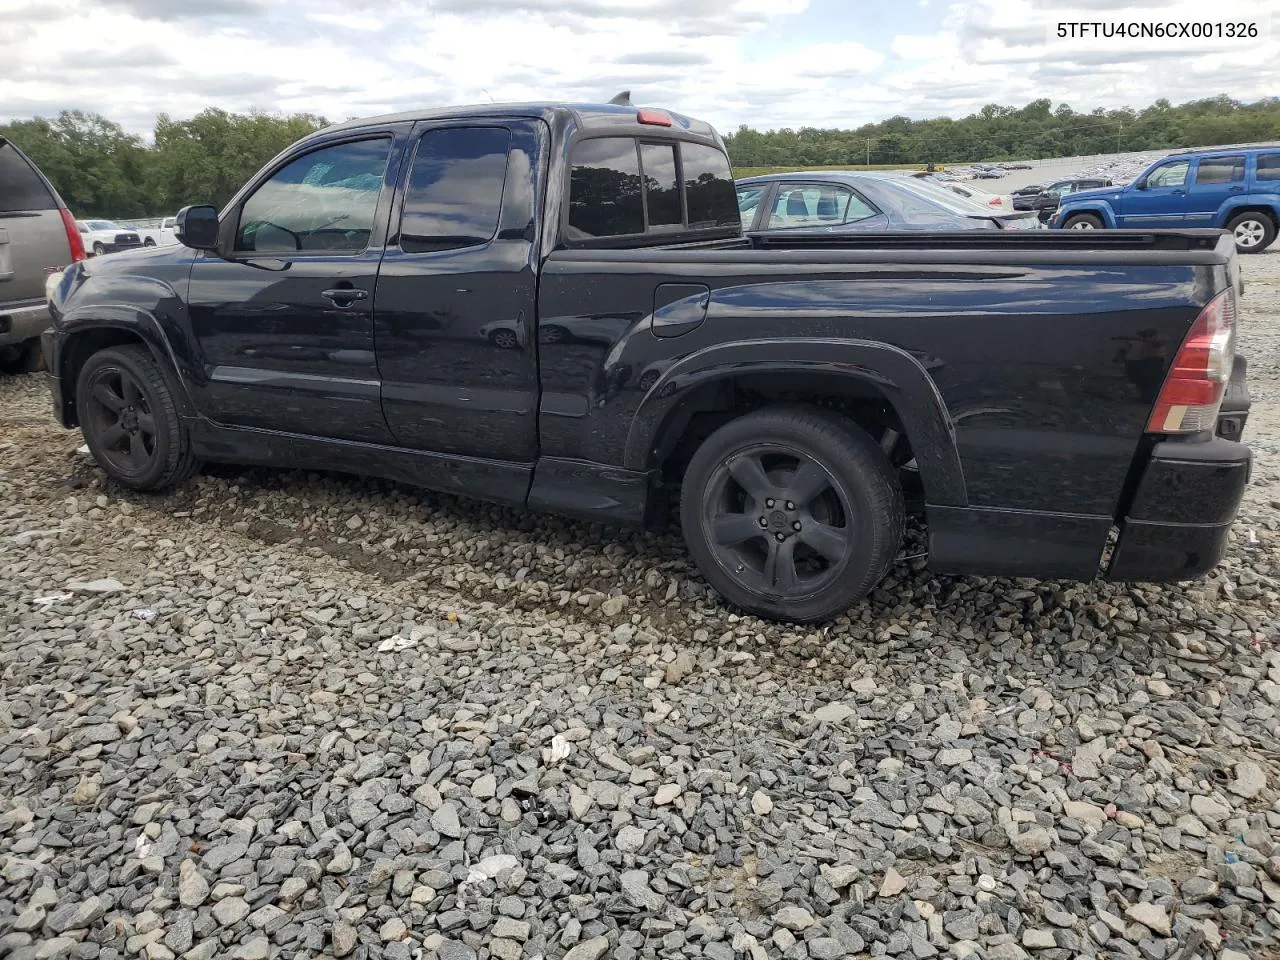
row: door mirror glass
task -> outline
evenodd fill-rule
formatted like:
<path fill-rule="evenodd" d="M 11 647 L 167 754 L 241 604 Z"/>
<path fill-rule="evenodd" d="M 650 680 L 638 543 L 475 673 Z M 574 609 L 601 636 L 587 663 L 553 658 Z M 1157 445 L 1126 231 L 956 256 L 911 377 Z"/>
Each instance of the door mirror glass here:
<path fill-rule="evenodd" d="M 219 226 L 217 209 L 211 205 L 191 205 L 180 210 L 175 220 L 174 228 L 176 238 L 183 244 L 194 249 L 203 250 L 214 250 L 217 246 Z"/>

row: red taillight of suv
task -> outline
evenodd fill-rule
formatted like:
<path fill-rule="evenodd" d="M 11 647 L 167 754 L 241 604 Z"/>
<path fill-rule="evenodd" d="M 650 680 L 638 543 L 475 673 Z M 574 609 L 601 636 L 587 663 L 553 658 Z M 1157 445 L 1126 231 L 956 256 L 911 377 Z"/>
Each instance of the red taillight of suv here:
<path fill-rule="evenodd" d="M 83 241 L 76 221 L 67 207 L 61 206 L 60 212 L 70 249 L 72 262 L 82 261 L 86 259 L 86 253 Z"/>
<path fill-rule="evenodd" d="M 1167 376 L 1148 423 L 1147 432 L 1161 434 L 1190 434 L 1214 429 L 1234 362 L 1236 331 L 1236 303 L 1234 290 L 1228 289 L 1217 296 L 1202 310 L 1182 345 Z"/>

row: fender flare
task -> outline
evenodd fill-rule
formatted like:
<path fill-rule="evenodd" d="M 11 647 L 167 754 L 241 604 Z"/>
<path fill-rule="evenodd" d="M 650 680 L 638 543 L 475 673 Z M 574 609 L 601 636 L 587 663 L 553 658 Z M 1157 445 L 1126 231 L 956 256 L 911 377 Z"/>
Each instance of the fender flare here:
<path fill-rule="evenodd" d="M 1225 229 L 1227 223 L 1242 209 L 1261 209 L 1267 211 L 1275 222 L 1280 226 L 1280 207 L 1275 203 L 1265 199 L 1255 198 L 1246 195 L 1241 197 L 1236 197 L 1226 200 L 1213 221 L 1213 227 Z"/>
<path fill-rule="evenodd" d="M 1056 228 L 1061 229 L 1067 218 L 1073 214 L 1082 213 L 1092 213 L 1098 215 L 1103 221 L 1104 227 L 1108 229 L 1116 229 L 1116 222 L 1114 212 L 1109 204 L 1099 201 L 1088 201 L 1061 207 L 1061 221 Z"/>
<path fill-rule="evenodd" d="M 78 337 L 100 330 L 117 330 L 133 335 L 147 346 L 176 389 L 178 402 L 183 416 L 189 416 L 195 410 L 187 377 L 183 374 L 180 362 L 160 322 L 152 313 L 134 306 L 119 304 L 92 303 L 76 307 L 62 315 L 56 329 L 59 343 L 58 369 L 51 372 L 65 381 L 65 367 L 69 352 L 68 348 Z M 70 396 L 64 387 L 64 397 Z"/>
<path fill-rule="evenodd" d="M 897 347 L 874 341 L 812 338 L 738 341 L 708 347 L 690 354 L 668 368 L 648 392 L 633 417 L 626 444 L 625 466 L 638 472 L 651 468 L 651 452 L 664 427 L 694 389 L 744 374 L 811 373 L 851 377 L 871 383 L 883 393 L 899 417 L 911 441 L 929 505 L 967 506 L 967 493 L 952 420 L 934 380 L 917 357 Z"/>

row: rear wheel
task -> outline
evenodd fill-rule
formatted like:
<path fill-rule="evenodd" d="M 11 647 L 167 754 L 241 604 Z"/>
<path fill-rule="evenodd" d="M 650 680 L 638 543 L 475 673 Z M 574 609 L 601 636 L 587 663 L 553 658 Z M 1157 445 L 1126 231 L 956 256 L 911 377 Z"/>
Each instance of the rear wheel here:
<path fill-rule="evenodd" d="M 94 256 L 102 256 L 105 252 L 105 246 L 100 242 L 95 242 L 93 245 L 93 252 Z"/>
<path fill-rule="evenodd" d="M 681 496 L 681 523 L 690 554 L 707 580 L 732 604 L 763 617 L 801 622 L 823 620 L 838 615 L 866 596 L 884 576 L 900 548 L 905 520 L 902 493 L 888 459 L 868 434 L 839 415 L 804 407 L 774 407 L 748 414 L 721 427 L 697 449 L 686 471 Z"/>
<path fill-rule="evenodd" d="M 1270 217 L 1260 213 L 1250 211 L 1237 215 L 1227 225 L 1226 229 L 1232 233 L 1238 253 L 1258 253 L 1264 251 L 1276 238 L 1276 226 Z"/>
<path fill-rule="evenodd" d="M 154 239 L 150 238 L 146 238 L 143 245 L 146 247 L 155 247 L 156 243 Z"/>
<path fill-rule="evenodd" d="M 1100 217 L 1093 214 L 1084 213 L 1072 216 L 1067 219 L 1064 224 L 1063 229 L 1084 230 L 1102 229 L 1104 225 Z"/>
<path fill-rule="evenodd" d="M 109 476 L 129 488 L 156 492 L 187 478 L 197 465 L 172 392 L 155 358 L 142 346 L 120 346 L 94 353 L 85 363 L 77 379 L 76 404 L 82 432 L 94 458 Z"/>

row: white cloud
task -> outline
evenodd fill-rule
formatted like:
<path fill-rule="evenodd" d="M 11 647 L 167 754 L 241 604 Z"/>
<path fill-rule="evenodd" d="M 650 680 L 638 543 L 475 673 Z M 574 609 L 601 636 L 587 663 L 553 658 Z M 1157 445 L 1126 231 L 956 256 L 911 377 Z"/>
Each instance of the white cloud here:
<path fill-rule="evenodd" d="M 313 112 L 337 119 L 420 106 L 527 99 L 603 100 L 628 87 L 638 103 L 655 103 L 708 119 L 727 132 L 743 122 L 759 128 L 854 125 L 896 114 L 915 116 L 963 115 L 991 102 L 1018 106 L 1041 96 L 1081 109 L 1146 104 L 1162 95 L 1176 102 L 1224 93 L 1247 100 L 1280 92 L 1280 47 L 1275 36 L 1241 50 L 1223 42 L 1175 41 L 1127 51 L 1113 40 L 1049 42 L 1049 21 L 1112 19 L 1204 20 L 1204 4 L 1193 0 L 952 0 L 937 31 L 921 31 L 918 19 L 943 6 L 920 2 L 923 14 L 904 7 L 904 30 L 879 46 L 839 22 L 798 46 L 792 19 L 806 10 L 810 0 L 303 0 L 288 6 L 255 0 L 0 0 L 0 120 L 75 108 L 101 112 L 138 132 L 148 133 L 158 112 L 187 117 L 208 106 Z M 1249 0 L 1248 10 L 1280 17 L 1280 0 Z M 1238 2 L 1214 3 L 1213 19 L 1236 10 Z M 896 14 L 887 7 L 881 20 L 892 25 Z"/>

